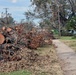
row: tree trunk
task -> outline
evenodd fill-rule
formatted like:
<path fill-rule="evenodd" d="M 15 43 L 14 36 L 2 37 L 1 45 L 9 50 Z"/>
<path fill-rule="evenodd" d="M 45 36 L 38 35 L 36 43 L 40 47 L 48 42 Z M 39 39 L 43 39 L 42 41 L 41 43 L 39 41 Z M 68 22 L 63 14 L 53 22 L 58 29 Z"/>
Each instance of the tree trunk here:
<path fill-rule="evenodd" d="M 0 44 L 3 44 L 5 40 L 5 38 L 0 32 Z"/>

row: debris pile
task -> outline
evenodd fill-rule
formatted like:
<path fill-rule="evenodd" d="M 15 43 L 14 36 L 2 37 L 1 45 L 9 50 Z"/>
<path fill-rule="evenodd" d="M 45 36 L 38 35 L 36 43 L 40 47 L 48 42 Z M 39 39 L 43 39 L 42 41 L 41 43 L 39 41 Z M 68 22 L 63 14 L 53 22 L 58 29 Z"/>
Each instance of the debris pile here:
<path fill-rule="evenodd" d="M 25 48 L 33 49 L 37 49 L 38 47 L 43 46 L 47 44 L 52 44 L 52 40 L 51 39 L 52 37 L 50 36 L 53 36 L 48 33 L 42 32 L 32 32 L 34 31 L 25 32 L 25 30 L 23 26 L 24 25 L 18 25 L 20 26 L 8 27 L 2 27 L 0 30 L 0 62 L 1 60 L 6 61 L 18 61 L 22 59 L 22 55 L 21 57 L 19 53 L 18 55 L 18 51 L 20 51 Z"/>

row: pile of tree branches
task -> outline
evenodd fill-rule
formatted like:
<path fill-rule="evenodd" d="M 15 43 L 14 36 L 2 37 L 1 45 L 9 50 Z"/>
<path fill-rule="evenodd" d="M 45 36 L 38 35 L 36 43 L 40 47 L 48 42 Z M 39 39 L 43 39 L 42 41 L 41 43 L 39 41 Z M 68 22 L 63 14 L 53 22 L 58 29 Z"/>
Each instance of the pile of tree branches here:
<path fill-rule="evenodd" d="M 23 25 L 18 25 L 20 26 L 8 27 L 2 27 L 0 30 L 0 60 L 4 60 L 7 61 L 7 60 L 11 61 L 15 60 L 16 61 L 21 60 L 21 56 L 20 56 L 17 54 L 16 53 L 21 50 L 25 48 L 34 49 L 38 49 L 36 48 L 41 47 L 47 45 L 51 45 L 52 43 L 52 38 L 55 38 L 52 36 L 54 35 L 45 31 L 39 31 L 41 32 L 33 31 L 33 30 L 26 33 Z"/>

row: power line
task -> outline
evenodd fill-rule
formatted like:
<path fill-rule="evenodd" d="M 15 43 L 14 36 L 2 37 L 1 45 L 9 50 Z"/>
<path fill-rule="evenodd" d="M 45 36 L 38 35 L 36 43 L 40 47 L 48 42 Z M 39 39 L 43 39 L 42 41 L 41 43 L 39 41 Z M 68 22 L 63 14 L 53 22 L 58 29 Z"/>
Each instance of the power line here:
<path fill-rule="evenodd" d="M 4 8 L 5 10 L 6 18 L 8 13 L 8 8 Z"/>

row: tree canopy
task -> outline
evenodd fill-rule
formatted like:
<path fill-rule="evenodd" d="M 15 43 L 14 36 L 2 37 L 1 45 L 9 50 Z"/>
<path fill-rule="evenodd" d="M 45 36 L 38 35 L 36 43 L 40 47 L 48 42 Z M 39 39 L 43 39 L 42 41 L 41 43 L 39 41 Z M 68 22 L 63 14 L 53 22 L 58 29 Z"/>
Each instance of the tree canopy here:
<path fill-rule="evenodd" d="M 32 4 L 35 8 L 34 8 L 33 12 L 26 12 L 29 18 L 31 18 L 36 19 L 34 18 L 38 19 L 36 18 L 41 19 L 40 24 L 40 26 L 48 26 L 49 25 L 54 28 L 58 28 L 59 22 L 58 20 L 60 20 L 60 22 L 61 28 L 65 27 L 66 24 L 67 26 L 66 22 L 67 24 L 67 20 L 68 22 L 71 18 L 76 16 L 76 9 L 75 11 L 76 5 L 76 0 L 30 0 Z M 47 22 L 45 21 L 49 21 L 50 22 Z M 45 22 L 45 24 L 43 23 Z"/>

